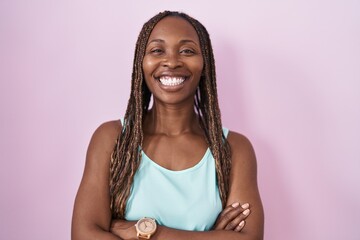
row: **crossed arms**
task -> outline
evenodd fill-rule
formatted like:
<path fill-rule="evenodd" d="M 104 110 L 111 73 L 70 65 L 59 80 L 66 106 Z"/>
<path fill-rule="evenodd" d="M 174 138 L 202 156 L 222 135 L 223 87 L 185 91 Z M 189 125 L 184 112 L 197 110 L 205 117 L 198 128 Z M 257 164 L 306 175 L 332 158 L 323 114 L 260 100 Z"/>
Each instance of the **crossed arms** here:
<path fill-rule="evenodd" d="M 72 223 L 72 240 L 91 240 L 93 239 L 102 240 L 136 239 L 135 222 L 111 219 L 109 186 L 110 162 L 110 156 L 113 150 L 114 143 L 121 129 L 121 124 L 117 121 L 113 121 L 102 124 L 95 132 L 90 142 L 87 154 L 85 168 L 82 180 L 75 201 Z M 212 230 L 200 232 L 198 231 L 186 231 L 169 228 L 165 226 L 158 226 L 156 233 L 151 239 L 155 240 L 160 239 L 182 240 L 183 239 L 206 240 L 218 239 L 259 240 L 263 239 L 264 217 L 261 201 L 257 186 L 256 161 L 255 155 L 252 147 L 249 141 L 243 136 L 234 132 L 230 132 L 228 138 L 232 151 L 232 168 L 230 178 L 230 188 L 227 206 L 220 214 Z M 249 203 L 248 207 L 245 203 Z"/>

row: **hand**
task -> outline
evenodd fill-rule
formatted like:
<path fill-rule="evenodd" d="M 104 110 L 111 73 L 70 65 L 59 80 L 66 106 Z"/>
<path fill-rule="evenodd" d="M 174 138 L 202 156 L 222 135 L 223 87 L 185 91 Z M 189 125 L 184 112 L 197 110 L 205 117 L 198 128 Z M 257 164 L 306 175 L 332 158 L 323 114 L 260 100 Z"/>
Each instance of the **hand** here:
<path fill-rule="evenodd" d="M 232 230 L 238 232 L 242 230 L 245 225 L 245 219 L 249 216 L 250 212 L 249 205 L 250 204 L 246 203 L 240 206 L 241 205 L 237 202 L 231 205 L 227 206 L 219 215 L 217 219 L 213 228 L 215 230 Z"/>
<path fill-rule="evenodd" d="M 137 239 L 137 235 L 135 225 L 136 222 L 132 221 L 128 221 L 124 220 L 114 219 L 111 223 L 110 232 L 116 235 L 122 239 L 127 240 Z"/>

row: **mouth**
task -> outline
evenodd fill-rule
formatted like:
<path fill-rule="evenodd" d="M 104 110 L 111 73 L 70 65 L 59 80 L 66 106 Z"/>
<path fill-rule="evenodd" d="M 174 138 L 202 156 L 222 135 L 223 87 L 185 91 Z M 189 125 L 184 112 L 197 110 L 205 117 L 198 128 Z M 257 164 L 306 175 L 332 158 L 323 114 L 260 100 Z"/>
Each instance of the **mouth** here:
<path fill-rule="evenodd" d="M 162 85 L 167 86 L 178 86 L 182 84 L 187 78 L 188 77 L 180 76 L 162 76 L 158 78 L 157 78 L 160 82 Z"/>

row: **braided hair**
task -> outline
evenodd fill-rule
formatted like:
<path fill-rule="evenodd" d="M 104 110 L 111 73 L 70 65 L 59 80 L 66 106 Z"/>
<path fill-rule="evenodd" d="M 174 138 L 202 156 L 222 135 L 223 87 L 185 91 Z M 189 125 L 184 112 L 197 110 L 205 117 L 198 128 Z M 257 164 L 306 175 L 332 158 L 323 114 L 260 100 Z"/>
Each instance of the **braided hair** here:
<path fill-rule="evenodd" d="M 218 101 L 217 94 L 215 64 L 210 38 L 206 28 L 197 20 L 184 13 L 169 11 L 164 11 L 156 15 L 144 24 L 137 40 L 133 65 L 131 91 L 123 123 L 123 128 L 117 139 L 111 158 L 110 171 L 110 205 L 112 213 L 112 217 L 116 219 L 124 219 L 125 216 L 126 204 L 130 194 L 134 176 L 139 166 L 141 159 L 141 153 L 140 148 L 143 142 L 143 123 L 144 117 L 148 110 L 151 97 L 151 93 L 145 82 L 142 68 L 142 64 L 148 40 L 151 33 L 156 24 L 162 19 L 168 16 L 183 18 L 193 26 L 198 35 L 200 43 L 204 64 L 203 72 L 197 89 L 194 98 L 195 109 L 199 119 L 199 123 L 205 134 L 206 141 L 214 157 L 215 161 L 217 180 L 220 196 L 224 208 L 225 206 L 229 190 L 229 180 L 231 165 L 231 150 L 222 130 L 221 116 Z"/>

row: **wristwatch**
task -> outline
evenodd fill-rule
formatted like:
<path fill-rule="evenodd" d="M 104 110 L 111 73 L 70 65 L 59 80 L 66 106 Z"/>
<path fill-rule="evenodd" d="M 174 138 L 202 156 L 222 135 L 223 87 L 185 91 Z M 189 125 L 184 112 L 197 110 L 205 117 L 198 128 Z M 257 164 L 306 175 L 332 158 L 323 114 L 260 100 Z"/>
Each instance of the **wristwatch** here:
<path fill-rule="evenodd" d="M 146 239 L 150 239 L 152 235 L 156 232 L 157 226 L 155 219 L 146 217 L 144 217 L 139 220 L 138 221 L 135 225 L 137 233 L 137 236 L 139 240 Z"/>

